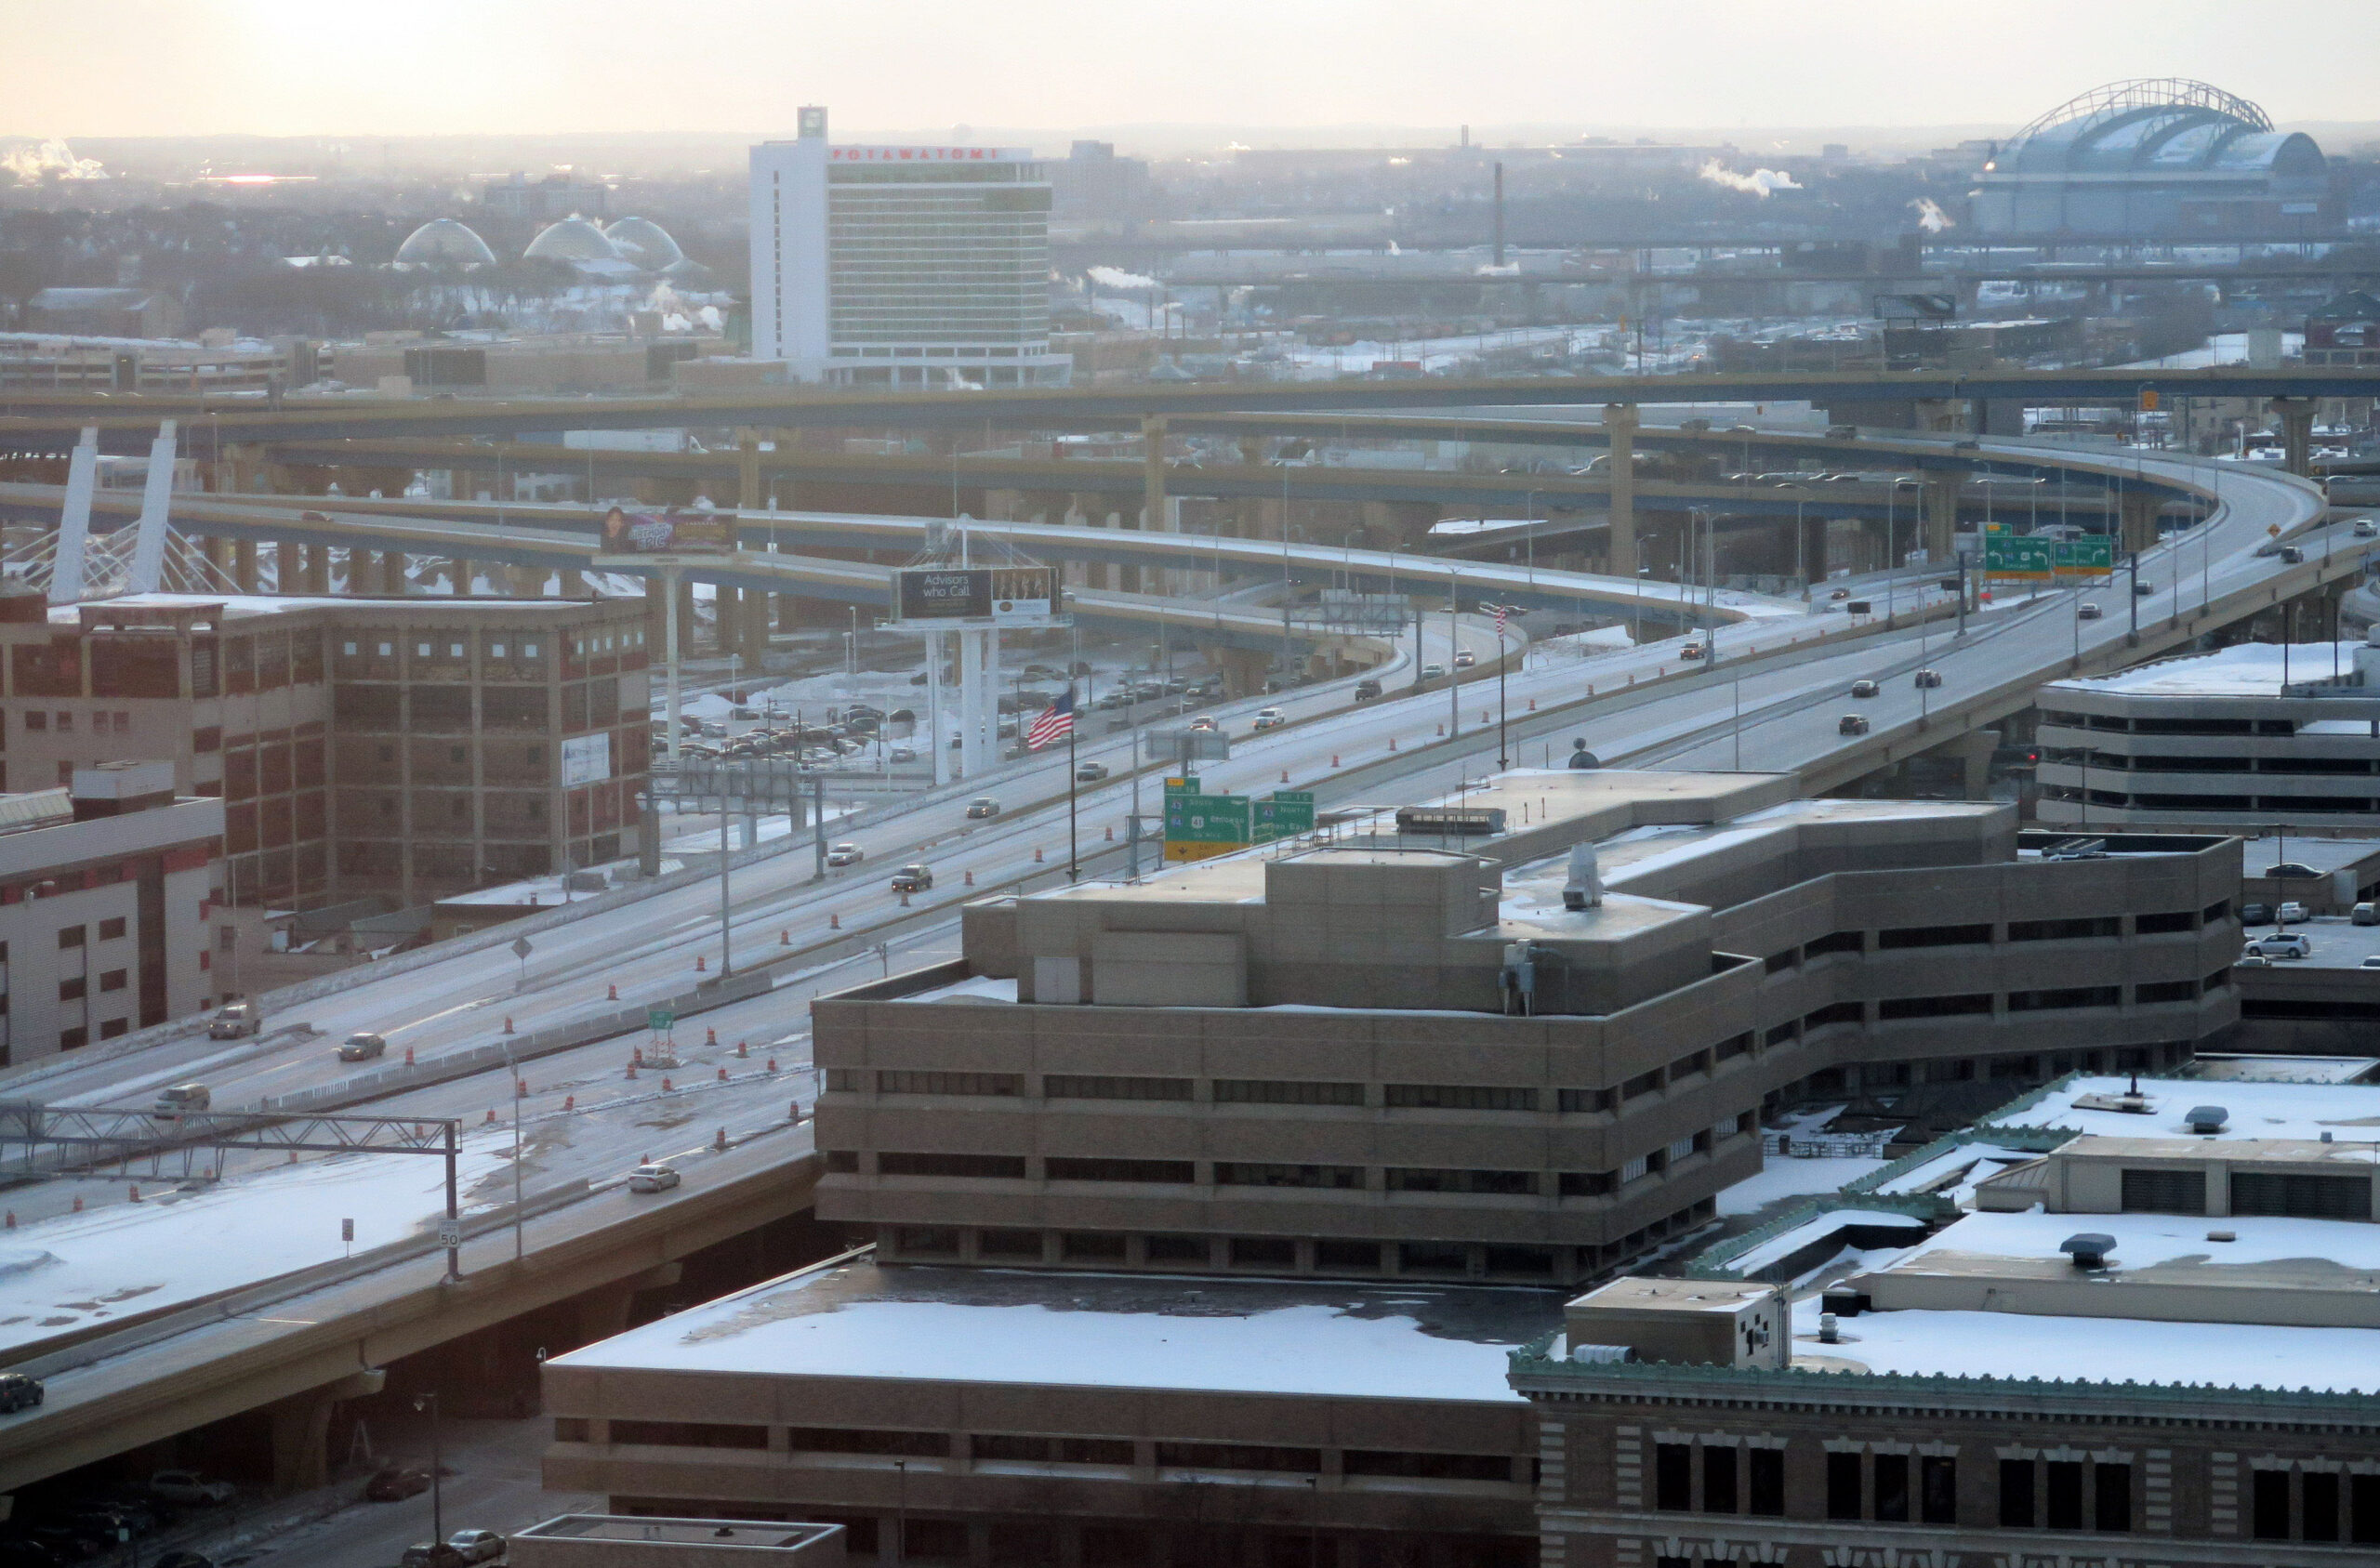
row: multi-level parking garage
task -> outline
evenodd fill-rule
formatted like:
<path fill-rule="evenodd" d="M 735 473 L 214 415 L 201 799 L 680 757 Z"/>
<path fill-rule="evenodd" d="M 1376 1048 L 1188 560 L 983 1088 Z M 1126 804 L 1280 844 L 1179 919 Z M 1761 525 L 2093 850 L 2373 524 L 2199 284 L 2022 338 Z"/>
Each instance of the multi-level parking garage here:
<path fill-rule="evenodd" d="M 341 1267 L 336 1234 L 264 1246 L 291 1223 L 290 1189 L 237 1164 L 203 1197 L 219 1258 L 201 1282 L 160 1292 L 142 1249 L 195 1210 L 133 1209 L 112 1181 L 80 1181 L 86 1212 L 67 1213 L 68 1183 L 20 1190 L 20 1236 L 62 1258 L 114 1267 L 149 1311 L 25 1332 L 0 1355 L 48 1376 L 48 1403 L 0 1420 L 0 1484 L 11 1488 L 247 1412 L 265 1410 L 283 1478 L 310 1471 L 335 1403 L 360 1396 L 381 1370 L 469 1335 L 501 1363 L 485 1378 L 520 1377 L 526 1351 L 497 1326 L 533 1313 L 554 1348 L 616 1324 L 637 1287 L 664 1285 L 726 1239 L 803 1209 L 812 1171 L 807 1128 L 789 1114 L 810 1100 L 804 1003 L 815 992 L 951 951 L 957 905 L 978 893 L 1063 877 L 1068 806 L 1061 763 L 1027 759 L 965 791 L 936 791 L 849 825 L 867 862 L 818 879 L 810 856 L 757 854 L 734 872 L 724 937 L 737 979 L 718 985 L 722 921 L 718 880 L 688 873 L 264 999 L 275 1032 L 227 1048 L 176 1024 L 0 1080 L 0 1094 L 48 1102 L 138 1102 L 162 1083 L 207 1079 L 221 1108 L 307 1092 L 396 1117 L 460 1117 L 465 1159 L 478 1178 L 456 1285 L 413 1228 L 434 1206 L 419 1194 L 373 1221 L 393 1240 Z M 1478 685 L 1345 706 L 1353 680 L 1325 681 L 1290 699 L 1289 726 L 1247 734 L 1252 703 L 1227 704 L 1216 715 L 1236 735 L 1233 758 L 1207 767 L 1209 789 L 1312 788 L 1329 808 L 1431 797 L 1509 761 L 1558 766 L 1578 739 L 1608 762 L 1797 772 L 1817 792 L 1920 754 L 1974 749 L 1976 732 L 2027 705 L 2044 677 L 2123 666 L 2361 571 L 2360 550 L 2307 482 L 2271 473 L 2225 475 L 2188 458 L 2145 455 L 2115 467 L 2207 520 L 2144 556 L 2136 600 L 2123 582 L 2002 603 L 1970 615 L 1817 635 L 1844 620 L 1744 600 L 1715 614 L 1714 660 L 1685 664 L 1674 640 L 1528 664 L 1508 674 L 1509 725 L 1501 734 Z M 568 528 L 340 506 L 328 514 L 341 547 L 554 564 L 587 547 Z M 1880 439 L 1873 464 L 2009 465 L 2103 474 L 2108 460 L 1991 436 Z M 1084 747 L 1117 772 L 1075 798 L 1091 874 L 1121 872 L 1134 786 L 1125 736 Z M 456 435 L 476 418 L 526 430 L 555 412 L 442 403 L 337 412 L 360 435 Z M 1197 568 L 1212 539 L 1049 526 L 1030 537 L 1040 554 L 1130 550 L 1140 563 Z M 667 1085 L 625 1075 L 641 1028 L 621 1034 L 620 1009 L 679 999 L 683 1040 L 715 1028 L 716 1046 L 687 1045 Z M 228 494 L 191 505 L 180 523 L 194 534 L 305 541 L 290 500 Z M 840 417 L 854 424 L 954 415 L 1032 425 L 1043 400 L 856 400 Z M 524 1067 L 527 1213 L 516 1242 L 506 1162 L 515 1068 L 460 1054 L 508 1038 L 540 1042 Z M 361 1027 L 384 1033 L 417 1063 L 414 1075 L 362 1086 L 328 1057 L 327 1043 Z M 786 534 L 809 527 L 882 555 L 907 548 L 900 519 L 787 515 Z M 324 439 L 323 413 L 231 413 L 225 444 Z M 707 406 L 573 404 L 570 425 L 721 419 Z M 1442 385 L 1302 389 L 1307 403 L 1454 403 Z M 816 568 L 799 591 L 861 601 L 880 589 L 880 568 L 848 560 Z M 681 1154 L 683 1186 L 648 1198 L 623 1193 L 616 1175 L 643 1154 Z M 1474 389 L 1469 404 L 1613 399 L 1615 388 L 1534 383 Z M 1373 562 L 1311 547 L 1310 571 L 1397 569 L 1407 581 L 1436 581 L 1444 562 L 1406 554 Z M 827 417 L 826 404 L 803 393 L 723 418 L 768 426 Z M 879 866 L 928 859 L 937 888 L 907 903 L 884 890 Z M 1050 419 L 1138 419 L 1132 395 L 1117 391 Z M 1559 590 L 1625 599 L 1672 586 L 1571 578 Z M 25 415 L 17 437 L 27 445 L 82 419 L 82 409 Z M 1847 687 L 1877 679 L 1863 733 L 1843 733 Z M 1536 421 L 1546 441 L 1593 441 L 1602 418 Z M 965 793 L 997 786 L 1008 809 L 989 824 L 963 817 Z M 7 499 L 20 516 L 56 506 L 51 494 L 18 489 Z M 2300 546 L 2300 560 L 2256 552 L 2277 531 Z M 1219 416 L 1227 394 L 1197 395 Z"/>

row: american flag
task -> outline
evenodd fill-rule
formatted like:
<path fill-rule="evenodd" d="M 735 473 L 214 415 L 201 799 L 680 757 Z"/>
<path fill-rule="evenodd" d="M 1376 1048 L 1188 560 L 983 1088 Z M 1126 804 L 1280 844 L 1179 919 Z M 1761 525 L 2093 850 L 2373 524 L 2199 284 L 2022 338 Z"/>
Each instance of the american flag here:
<path fill-rule="evenodd" d="M 1075 723 L 1072 688 L 1055 699 L 1049 707 L 1037 717 L 1028 730 L 1025 740 L 1028 750 L 1037 751 L 1054 742 L 1071 735 Z"/>

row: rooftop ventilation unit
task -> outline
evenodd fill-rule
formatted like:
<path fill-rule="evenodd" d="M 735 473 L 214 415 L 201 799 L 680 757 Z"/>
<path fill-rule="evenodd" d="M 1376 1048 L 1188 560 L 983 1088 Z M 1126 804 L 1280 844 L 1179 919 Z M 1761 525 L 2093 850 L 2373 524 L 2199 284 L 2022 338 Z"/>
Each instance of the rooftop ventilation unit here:
<path fill-rule="evenodd" d="M 2113 1236 L 2099 1232 L 2082 1232 L 2071 1236 L 2059 1244 L 2059 1250 L 2069 1255 L 2075 1268 L 2088 1270 L 2105 1268 L 2108 1256 L 2117 1244 Z"/>
<path fill-rule="evenodd" d="M 1604 891 L 1599 874 L 1598 859 L 1594 848 L 1590 844 L 1580 843 L 1571 850 L 1563 895 L 1565 910 L 1577 912 L 1602 905 Z"/>
<path fill-rule="evenodd" d="M 2228 1110 L 2222 1106 L 2202 1105 L 2192 1108 L 2187 1114 L 2186 1123 L 2188 1130 L 2194 1134 L 2212 1135 L 2223 1130 L 2228 1121 Z"/>

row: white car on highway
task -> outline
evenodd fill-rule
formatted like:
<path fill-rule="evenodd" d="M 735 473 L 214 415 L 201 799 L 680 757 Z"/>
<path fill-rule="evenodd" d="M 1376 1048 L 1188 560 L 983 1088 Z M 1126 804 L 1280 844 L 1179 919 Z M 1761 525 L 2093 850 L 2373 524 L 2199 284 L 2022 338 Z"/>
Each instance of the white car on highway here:
<path fill-rule="evenodd" d="M 631 1193 L 654 1193 L 673 1189 L 681 1185 L 681 1173 L 675 1168 L 665 1164 L 647 1164 L 637 1166 L 629 1173 L 627 1185 Z"/>
<path fill-rule="evenodd" d="M 863 850 L 853 842 L 841 842 L 834 845 L 826 855 L 826 863 L 831 867 L 840 867 L 858 863 L 865 858 Z"/>

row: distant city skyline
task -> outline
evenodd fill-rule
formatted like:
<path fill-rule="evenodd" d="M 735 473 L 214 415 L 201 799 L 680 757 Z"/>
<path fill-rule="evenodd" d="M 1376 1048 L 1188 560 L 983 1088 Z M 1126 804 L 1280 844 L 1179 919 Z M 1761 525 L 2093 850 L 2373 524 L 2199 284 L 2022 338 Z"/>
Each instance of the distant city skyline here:
<path fill-rule="evenodd" d="M 1511 0 L 1489 11 L 1416 0 L 1210 0 L 1195 8 L 1131 0 L 1021 0 L 997 7 L 893 0 L 856 7 L 789 0 L 683 0 L 670 7 L 602 0 L 11 0 L 11 95 L 0 113 L 0 137 L 88 137 L 776 132 L 790 127 L 798 102 L 829 103 L 841 136 L 913 126 L 1250 125 L 1283 132 L 1361 125 L 1548 125 L 1687 129 L 2015 125 L 2098 83 L 2129 76 L 2195 76 L 2259 102 L 2281 123 L 2371 121 L 2369 77 L 2380 51 L 2380 8 L 2363 0 L 2306 0 L 2280 25 L 2230 5 L 2184 0 L 2147 12 L 2021 0 L 1986 10 L 1908 0 L 1805 0 L 1791 8 L 1744 0 L 1676 0 L 1657 8 L 1614 0 Z"/>

